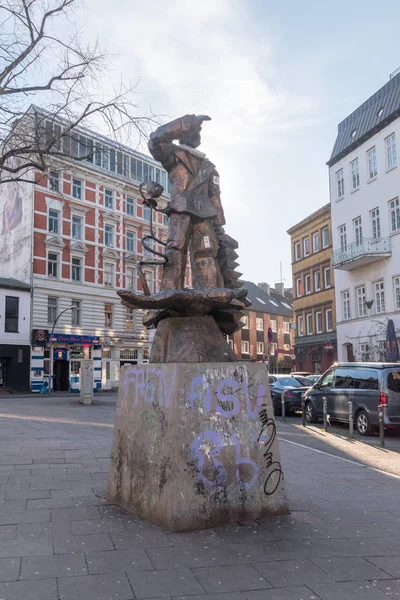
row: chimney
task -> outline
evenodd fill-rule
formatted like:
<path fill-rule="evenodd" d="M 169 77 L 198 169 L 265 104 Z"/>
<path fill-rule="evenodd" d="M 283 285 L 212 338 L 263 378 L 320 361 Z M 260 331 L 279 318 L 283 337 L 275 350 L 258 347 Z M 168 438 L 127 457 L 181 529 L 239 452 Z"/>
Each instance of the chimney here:
<path fill-rule="evenodd" d="M 270 285 L 264 282 L 260 283 L 259 282 L 258 286 L 262 291 L 268 295 L 270 295 Z"/>
<path fill-rule="evenodd" d="M 284 296 L 284 283 L 282 282 L 278 282 L 280 283 L 275 283 L 275 290 L 279 295 Z"/>

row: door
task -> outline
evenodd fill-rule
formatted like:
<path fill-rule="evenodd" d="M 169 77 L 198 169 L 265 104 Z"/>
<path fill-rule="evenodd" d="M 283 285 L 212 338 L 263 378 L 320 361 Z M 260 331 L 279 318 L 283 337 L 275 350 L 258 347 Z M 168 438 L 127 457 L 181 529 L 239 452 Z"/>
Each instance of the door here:
<path fill-rule="evenodd" d="M 328 402 L 328 414 L 330 414 L 329 410 L 330 402 L 331 391 L 334 379 L 335 374 L 335 370 L 333 369 L 326 372 L 323 376 L 318 383 L 318 387 L 313 389 L 312 394 L 313 399 L 317 417 L 322 418 L 323 416 L 323 398 L 326 397 Z"/>
<path fill-rule="evenodd" d="M 330 402 L 328 402 L 328 412 L 332 418 L 342 421 L 349 421 L 349 401 L 354 399 L 354 368 L 340 367 L 335 369 L 334 385 L 330 394 Z"/>
<path fill-rule="evenodd" d="M 379 390 L 378 371 L 371 369 L 355 368 L 354 373 L 353 411 L 356 412 L 359 407 L 365 409 L 369 413 L 371 424 L 375 427 L 379 422 L 378 418 Z"/>
<path fill-rule="evenodd" d="M 388 417 L 392 423 L 400 423 L 400 369 L 394 369 L 387 373 L 387 385 L 386 383 L 388 398 Z"/>
<path fill-rule="evenodd" d="M 58 360 L 54 362 L 55 376 L 55 391 L 69 391 L 69 362 L 66 360 Z"/>
<path fill-rule="evenodd" d="M 0 387 L 5 387 L 6 383 L 7 365 L 7 359 L 3 358 L 1 359 L 0 360 Z"/>

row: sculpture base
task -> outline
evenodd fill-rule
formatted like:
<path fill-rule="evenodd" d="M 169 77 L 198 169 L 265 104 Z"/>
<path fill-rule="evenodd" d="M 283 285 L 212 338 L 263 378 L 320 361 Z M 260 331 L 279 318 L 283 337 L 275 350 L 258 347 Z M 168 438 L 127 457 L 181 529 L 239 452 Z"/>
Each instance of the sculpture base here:
<path fill-rule="evenodd" d="M 222 334 L 213 317 L 209 316 L 203 317 L 191 317 L 169 318 L 162 320 L 158 325 L 152 346 L 150 363 L 191 363 L 214 362 L 238 362 L 233 351 Z"/>
<path fill-rule="evenodd" d="M 122 366 L 107 494 L 108 500 L 137 515 L 172 531 L 186 531 L 207 528 L 241 520 L 260 518 L 270 514 L 284 514 L 288 513 L 273 412 L 268 385 L 268 371 L 264 365 L 248 363 L 171 364 Z"/>

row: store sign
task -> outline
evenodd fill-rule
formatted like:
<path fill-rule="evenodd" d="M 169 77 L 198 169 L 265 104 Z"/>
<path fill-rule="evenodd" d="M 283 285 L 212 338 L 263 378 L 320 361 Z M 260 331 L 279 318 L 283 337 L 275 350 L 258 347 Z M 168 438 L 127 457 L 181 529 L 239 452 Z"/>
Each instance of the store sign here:
<path fill-rule="evenodd" d="M 96 345 L 100 344 L 100 337 L 96 336 L 75 335 L 71 334 L 54 333 L 49 340 L 51 342 L 58 342 L 70 344 L 85 344 Z"/>
<path fill-rule="evenodd" d="M 324 346 L 324 350 L 329 351 L 333 351 L 334 349 L 334 347 L 332 343 L 330 342 L 326 342 Z"/>
<path fill-rule="evenodd" d="M 45 343 L 48 339 L 49 332 L 48 330 L 40 329 L 33 329 L 32 332 L 32 336 L 33 344 L 38 345 L 44 345 Z"/>
<path fill-rule="evenodd" d="M 67 349 L 63 348 L 56 348 L 55 347 L 53 357 L 54 355 L 54 360 L 67 360 L 68 358 Z"/>

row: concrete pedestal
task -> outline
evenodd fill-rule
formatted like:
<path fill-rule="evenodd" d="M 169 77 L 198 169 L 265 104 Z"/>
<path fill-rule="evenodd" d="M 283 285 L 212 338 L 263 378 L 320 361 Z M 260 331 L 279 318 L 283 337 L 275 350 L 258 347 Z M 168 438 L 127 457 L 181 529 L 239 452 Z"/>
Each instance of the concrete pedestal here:
<path fill-rule="evenodd" d="M 81 360 L 80 385 L 80 403 L 86 405 L 91 405 L 93 400 L 94 371 L 93 364 L 93 360 Z"/>
<path fill-rule="evenodd" d="M 232 522 L 288 512 L 272 406 L 269 393 L 268 373 L 264 364 L 238 363 L 166 364 L 123 366 L 121 374 L 107 495 L 109 500 L 134 514 L 173 531 L 183 531 L 207 528 Z"/>

